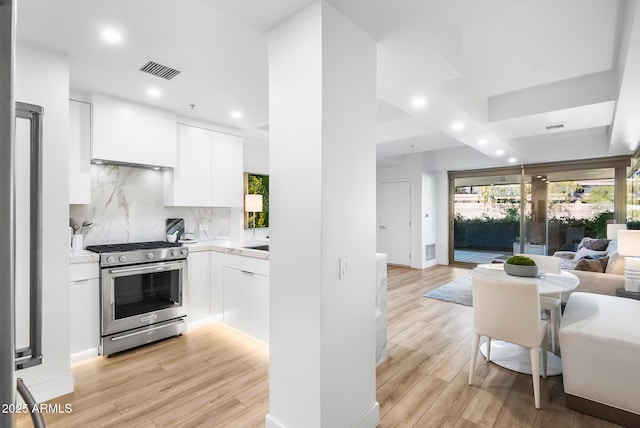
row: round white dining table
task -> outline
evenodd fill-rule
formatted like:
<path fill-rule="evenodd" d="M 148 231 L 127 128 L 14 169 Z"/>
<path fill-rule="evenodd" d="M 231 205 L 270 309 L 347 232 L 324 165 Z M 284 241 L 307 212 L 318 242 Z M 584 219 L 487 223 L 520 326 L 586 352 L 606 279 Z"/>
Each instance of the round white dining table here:
<path fill-rule="evenodd" d="M 494 276 L 498 279 L 503 279 L 507 277 L 515 278 L 519 281 L 534 283 L 538 285 L 539 295 L 553 295 L 574 290 L 579 285 L 579 277 L 567 271 L 556 273 L 541 271 L 534 277 L 511 277 L 504 271 L 502 263 L 496 264 L 480 264 L 473 270 L 483 275 Z M 519 345 L 499 340 L 491 340 L 491 362 L 508 369 L 522 373 L 531 374 L 531 362 L 529 349 Z M 547 376 L 553 376 L 562 374 L 562 362 L 560 357 L 548 350 L 547 357 Z M 488 355 L 486 349 L 487 343 L 486 338 L 479 349 L 484 356 Z M 540 367 L 540 373 L 544 373 Z M 542 366 L 542 358 L 540 360 Z"/>

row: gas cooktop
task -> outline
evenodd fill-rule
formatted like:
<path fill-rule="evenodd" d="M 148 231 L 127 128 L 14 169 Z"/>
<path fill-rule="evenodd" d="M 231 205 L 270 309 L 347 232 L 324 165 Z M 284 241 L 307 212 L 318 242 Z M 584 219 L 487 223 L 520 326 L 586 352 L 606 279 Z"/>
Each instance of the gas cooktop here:
<path fill-rule="evenodd" d="M 98 253 L 117 252 L 121 252 L 141 250 L 146 250 L 166 248 L 180 247 L 181 243 L 172 243 L 165 241 L 152 241 L 150 242 L 126 243 L 115 244 L 95 245 L 87 246 L 86 249 L 90 251 Z"/>
<path fill-rule="evenodd" d="M 186 259 L 188 255 L 188 248 L 183 246 L 179 243 L 172 243 L 163 241 L 114 244 L 86 246 L 86 249 L 100 254 L 100 264 L 102 268 L 109 267 L 176 260 Z"/>

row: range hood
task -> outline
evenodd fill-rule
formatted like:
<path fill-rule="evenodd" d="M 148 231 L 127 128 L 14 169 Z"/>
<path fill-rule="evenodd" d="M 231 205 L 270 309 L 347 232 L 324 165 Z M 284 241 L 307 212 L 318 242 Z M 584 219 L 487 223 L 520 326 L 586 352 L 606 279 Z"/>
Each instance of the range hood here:
<path fill-rule="evenodd" d="M 177 118 L 174 112 L 159 109 L 104 95 L 93 94 L 92 99 L 92 129 L 91 162 L 95 164 L 105 164 L 152 169 L 172 168 L 176 166 L 177 140 Z"/>
<path fill-rule="evenodd" d="M 167 169 L 172 167 L 168 167 L 159 165 L 155 165 L 136 163 L 125 162 L 112 160 L 98 159 L 91 159 L 91 163 L 97 165 L 106 165 L 121 166 L 125 167 L 146 169 L 159 171 Z"/>

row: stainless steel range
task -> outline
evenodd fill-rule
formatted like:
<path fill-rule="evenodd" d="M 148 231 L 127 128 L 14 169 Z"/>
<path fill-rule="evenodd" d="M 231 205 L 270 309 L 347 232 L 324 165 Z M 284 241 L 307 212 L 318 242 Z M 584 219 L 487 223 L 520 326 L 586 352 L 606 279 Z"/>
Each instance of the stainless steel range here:
<path fill-rule="evenodd" d="M 100 254 L 101 282 L 101 337 L 100 354 L 109 355 L 137 346 L 180 334 L 186 330 L 186 308 L 187 263 L 188 249 L 180 244 L 161 241 L 89 246 L 85 248 Z"/>

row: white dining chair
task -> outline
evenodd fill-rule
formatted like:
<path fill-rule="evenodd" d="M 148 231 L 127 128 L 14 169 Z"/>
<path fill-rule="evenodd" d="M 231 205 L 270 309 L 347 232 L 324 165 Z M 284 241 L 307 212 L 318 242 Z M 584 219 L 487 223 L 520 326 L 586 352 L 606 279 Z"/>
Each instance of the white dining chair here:
<path fill-rule="evenodd" d="M 548 295 L 540 296 L 541 308 L 550 312 L 551 324 L 551 344 L 552 352 L 556 353 L 557 333 L 559 331 L 561 318 L 561 297 L 559 293 L 554 295 Z M 559 257 L 531 254 L 518 254 L 521 255 L 526 256 L 534 260 L 540 271 L 544 273 L 561 274 L 561 260 Z"/>
<path fill-rule="evenodd" d="M 473 301 L 473 327 L 474 335 L 472 345 L 468 384 L 472 386 L 473 376 L 481 336 L 485 336 L 489 339 L 487 343 L 487 359 L 490 360 L 491 338 L 502 340 L 529 348 L 530 352 L 534 394 L 535 409 L 540 409 L 540 349 L 542 345 L 542 359 L 543 367 L 542 374 L 546 379 L 547 365 L 547 350 L 546 339 L 548 326 L 546 321 L 540 319 L 540 302 L 537 284 L 513 278 L 499 278 L 474 271 L 471 273 Z"/>
<path fill-rule="evenodd" d="M 542 255 L 532 254 L 516 254 L 519 256 L 525 256 L 531 258 L 535 262 L 538 267 L 540 271 L 548 273 L 559 274 L 561 273 L 561 259 L 558 257 Z"/>

